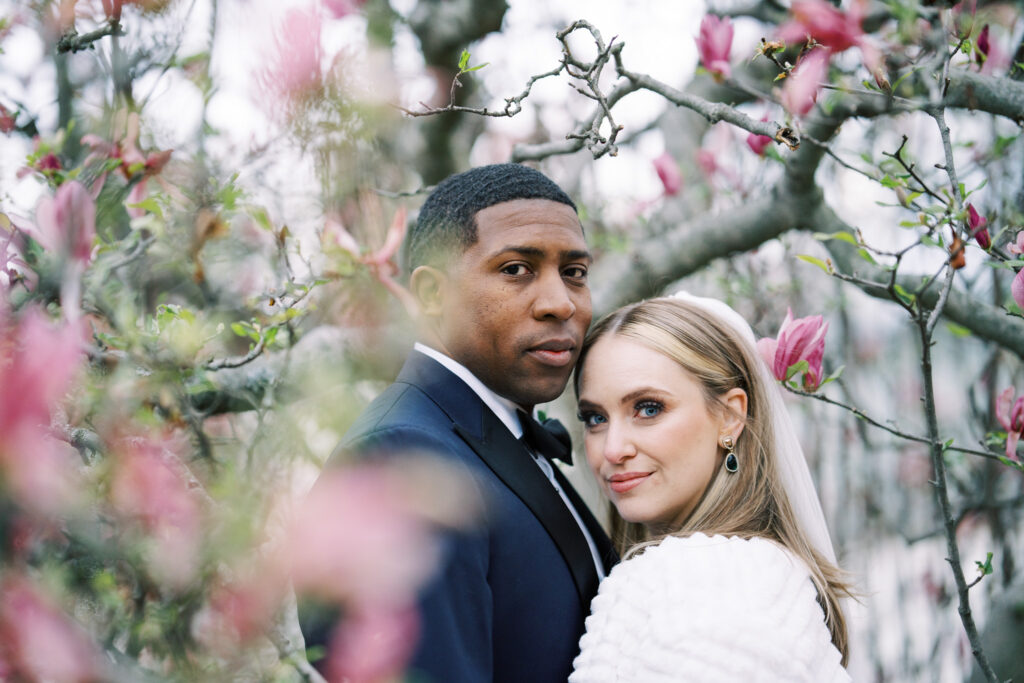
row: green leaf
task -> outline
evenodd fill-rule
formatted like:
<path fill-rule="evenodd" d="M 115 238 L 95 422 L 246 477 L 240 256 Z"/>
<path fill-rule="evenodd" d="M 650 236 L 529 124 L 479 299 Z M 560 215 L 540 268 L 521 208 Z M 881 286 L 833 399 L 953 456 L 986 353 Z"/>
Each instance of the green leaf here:
<path fill-rule="evenodd" d="M 162 210 L 155 198 L 151 197 L 137 203 L 126 204 L 128 208 L 139 208 L 155 215 L 160 218 L 163 218 Z"/>
<path fill-rule="evenodd" d="M 853 245 L 857 245 L 857 241 L 854 235 L 846 231 L 839 231 L 832 233 L 823 233 L 817 232 L 812 234 L 813 238 L 819 241 L 826 241 L 834 239 L 849 243 Z"/>
<path fill-rule="evenodd" d="M 824 261 L 818 258 L 808 255 L 802 254 L 797 256 L 797 258 L 805 262 L 809 263 L 818 267 L 828 274 L 832 274 L 832 267 Z"/>
<path fill-rule="evenodd" d="M 885 187 L 891 189 L 895 189 L 903 184 L 897 180 L 892 178 L 888 173 L 880 181 L 881 185 Z"/>
<path fill-rule="evenodd" d="M 470 57 L 469 51 L 464 49 L 461 53 L 458 64 L 458 68 L 460 72 L 465 70 L 468 64 Z"/>
<path fill-rule="evenodd" d="M 858 250 L 858 253 L 861 257 L 863 259 L 874 265 L 878 265 L 876 261 L 867 250 L 862 248 Z"/>
<path fill-rule="evenodd" d="M 985 562 L 975 561 L 980 574 L 983 576 L 991 575 L 993 572 L 992 562 L 993 554 L 992 552 L 987 552 L 986 558 Z"/>
<path fill-rule="evenodd" d="M 842 374 L 845 368 L 845 365 L 842 365 L 829 375 L 821 382 L 820 386 L 823 386 L 838 379 Z"/>
<path fill-rule="evenodd" d="M 234 322 L 229 326 L 233 333 L 240 337 L 249 337 L 249 332 L 244 323 Z"/>
<path fill-rule="evenodd" d="M 481 69 L 489 65 L 489 62 L 486 62 L 479 65 L 462 70 L 464 73 L 468 73 L 476 71 Z"/>
<path fill-rule="evenodd" d="M 907 305 L 913 305 L 916 300 L 916 296 L 905 289 L 905 288 L 898 284 L 894 284 L 893 287 L 895 294 Z"/>
<path fill-rule="evenodd" d="M 791 380 L 796 374 L 807 372 L 809 369 L 809 364 L 807 360 L 801 360 L 787 368 L 785 380 Z"/>
<path fill-rule="evenodd" d="M 949 330 L 954 336 L 962 338 L 971 336 L 971 330 L 953 322 L 947 321 L 946 325 Z"/>

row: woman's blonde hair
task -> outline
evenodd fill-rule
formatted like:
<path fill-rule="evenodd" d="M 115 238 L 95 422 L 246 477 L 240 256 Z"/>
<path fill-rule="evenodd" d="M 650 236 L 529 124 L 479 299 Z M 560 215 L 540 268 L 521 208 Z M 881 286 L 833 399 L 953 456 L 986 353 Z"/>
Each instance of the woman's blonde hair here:
<path fill-rule="evenodd" d="M 679 536 L 699 533 L 747 538 L 760 537 L 773 540 L 803 560 L 809 569 L 835 646 L 841 652 L 844 666 L 848 658 L 848 635 L 846 621 L 840 600 L 852 594 L 842 571 L 814 548 L 797 522 L 778 474 L 772 416 L 767 414 L 768 396 L 756 368 L 763 361 L 741 341 L 733 329 L 699 306 L 681 299 L 659 298 L 625 306 L 598 322 L 586 336 L 576 368 L 575 389 L 579 396 L 581 372 L 593 343 L 612 334 L 632 339 L 674 360 L 700 384 L 709 410 L 716 415 L 730 410 L 719 398 L 734 387 L 747 393 L 747 415 L 739 416 L 745 425 L 734 446 L 740 469 L 734 473 L 724 473 L 721 463 L 696 507 L 680 528 L 669 533 Z M 621 553 L 632 552 L 660 539 L 650 537 L 642 525 L 625 522 L 612 507 L 612 536 Z"/>

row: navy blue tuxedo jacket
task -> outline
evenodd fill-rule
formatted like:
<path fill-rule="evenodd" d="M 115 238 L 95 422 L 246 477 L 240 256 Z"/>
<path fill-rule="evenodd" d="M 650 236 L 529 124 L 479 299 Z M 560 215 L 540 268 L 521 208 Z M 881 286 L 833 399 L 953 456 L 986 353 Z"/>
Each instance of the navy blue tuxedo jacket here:
<path fill-rule="evenodd" d="M 464 382 L 434 360 L 414 350 L 396 380 L 359 416 L 339 447 L 339 452 L 373 455 L 410 450 L 430 452 L 470 472 L 487 506 L 486 524 L 473 532 L 448 535 L 443 563 L 435 580 L 424 590 L 421 600 L 421 637 L 411 666 L 414 679 L 445 683 L 498 681 L 544 683 L 564 682 L 570 672 L 591 600 L 598 589 L 598 576 L 586 540 L 563 501 L 523 445 Z M 589 529 L 608 570 L 617 558 L 603 530 L 556 467 L 556 474 Z"/>

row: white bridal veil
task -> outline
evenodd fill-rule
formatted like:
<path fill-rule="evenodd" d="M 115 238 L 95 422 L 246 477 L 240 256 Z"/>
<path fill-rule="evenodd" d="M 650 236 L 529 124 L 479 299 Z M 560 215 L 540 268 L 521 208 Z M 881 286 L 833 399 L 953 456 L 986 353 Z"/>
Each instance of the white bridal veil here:
<path fill-rule="evenodd" d="M 762 361 L 757 363 L 757 372 L 768 396 L 768 409 L 773 418 L 778 465 L 781 481 L 799 525 L 816 550 L 831 562 L 835 563 L 835 556 L 825 519 L 808 466 L 778 385 L 766 363 Z M 671 296 L 693 304 L 710 313 L 729 325 L 736 331 L 752 356 L 760 360 L 753 331 L 747 322 L 733 309 L 723 302 L 716 299 L 695 296 L 685 291 L 680 291 Z"/>

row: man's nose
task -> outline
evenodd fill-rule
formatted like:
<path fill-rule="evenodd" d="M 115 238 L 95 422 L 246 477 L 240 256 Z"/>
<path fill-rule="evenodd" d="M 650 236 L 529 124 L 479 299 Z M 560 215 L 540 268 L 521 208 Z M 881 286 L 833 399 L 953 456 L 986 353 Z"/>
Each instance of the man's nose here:
<path fill-rule="evenodd" d="M 562 320 L 569 320 L 576 313 L 576 305 L 568 286 L 562 277 L 560 272 L 555 271 L 543 274 L 538 283 L 538 290 L 534 305 L 534 313 L 536 318 L 540 319 L 552 317 Z"/>

